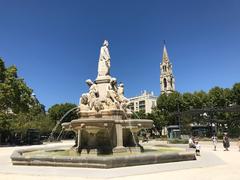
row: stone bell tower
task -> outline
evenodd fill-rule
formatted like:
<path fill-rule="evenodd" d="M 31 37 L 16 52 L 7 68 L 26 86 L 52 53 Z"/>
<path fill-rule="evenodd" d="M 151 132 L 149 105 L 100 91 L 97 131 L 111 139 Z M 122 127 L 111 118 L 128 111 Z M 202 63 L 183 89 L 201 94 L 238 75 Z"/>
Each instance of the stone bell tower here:
<path fill-rule="evenodd" d="M 162 63 L 160 63 L 160 69 L 161 73 L 160 78 L 160 84 L 161 94 L 166 93 L 168 94 L 174 91 L 175 91 L 175 79 L 173 75 L 172 68 L 172 64 L 170 62 L 167 51 L 165 42 L 164 41 L 163 55 L 162 59 Z"/>

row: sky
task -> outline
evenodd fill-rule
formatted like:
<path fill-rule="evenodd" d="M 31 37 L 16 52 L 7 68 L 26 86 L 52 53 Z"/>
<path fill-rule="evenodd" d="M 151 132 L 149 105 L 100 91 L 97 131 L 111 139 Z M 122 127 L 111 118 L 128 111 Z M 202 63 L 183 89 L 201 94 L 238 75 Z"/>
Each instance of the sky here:
<path fill-rule="evenodd" d="M 33 90 L 40 102 L 48 108 L 57 103 L 78 103 L 80 95 L 88 90 L 85 80 L 89 78 L 95 80 L 97 73 L 97 66 L 99 55 L 99 51 L 104 39 L 108 40 L 110 45 L 111 65 L 111 76 L 115 77 L 125 85 L 125 97 L 132 97 L 140 94 L 142 90 L 154 91 L 155 95 L 160 95 L 160 64 L 162 57 L 163 43 L 165 39 L 170 60 L 173 65 L 173 69 L 176 85 L 176 90 L 180 92 L 192 92 L 202 90 L 207 91 L 216 85 L 225 88 L 231 88 L 233 84 L 240 81 L 240 0 L 130 0 L 70 0 L 0 0 L 0 55 L 4 60 L 7 66 L 16 65 L 18 69 L 18 73 Z"/>

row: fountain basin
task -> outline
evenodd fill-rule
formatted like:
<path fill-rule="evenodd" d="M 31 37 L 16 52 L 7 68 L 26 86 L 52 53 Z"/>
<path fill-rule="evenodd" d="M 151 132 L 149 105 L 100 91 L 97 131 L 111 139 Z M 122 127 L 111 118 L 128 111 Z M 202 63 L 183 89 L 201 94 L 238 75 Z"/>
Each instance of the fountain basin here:
<path fill-rule="evenodd" d="M 91 119 L 87 118 L 85 119 L 81 118 L 81 119 L 72 120 L 71 122 L 61 124 L 65 131 L 71 131 L 83 128 L 87 129 L 92 127 L 105 128 L 112 128 L 114 124 L 121 124 L 123 129 L 130 129 L 135 130 L 133 129 L 139 130 L 143 128 L 147 129 L 152 127 L 153 123 L 153 121 L 152 120 L 142 119 L 128 119 L 124 120 L 106 119 Z"/>
<path fill-rule="evenodd" d="M 195 154 L 192 152 L 177 151 L 173 152 L 165 152 L 161 153 L 156 151 L 147 153 L 131 153 L 114 155 L 102 156 L 92 156 L 88 155 L 86 156 L 82 155 L 76 156 L 68 156 L 46 155 L 39 153 L 34 153 L 34 151 L 40 151 L 38 150 L 48 151 L 63 150 L 67 147 L 57 147 L 56 149 L 43 147 L 41 148 L 28 148 L 14 151 L 11 157 L 13 165 L 24 165 L 47 166 L 54 166 L 75 167 L 98 168 L 105 168 L 103 169 L 112 168 L 140 165 L 152 164 L 174 162 L 183 161 L 196 160 Z M 34 154 L 30 155 L 27 153 L 32 153 Z"/>

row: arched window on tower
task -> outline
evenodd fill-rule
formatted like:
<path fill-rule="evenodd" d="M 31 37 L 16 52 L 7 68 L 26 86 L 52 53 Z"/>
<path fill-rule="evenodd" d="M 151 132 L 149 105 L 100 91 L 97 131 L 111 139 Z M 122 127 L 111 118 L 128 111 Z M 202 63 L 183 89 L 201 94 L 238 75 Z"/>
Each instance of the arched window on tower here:
<path fill-rule="evenodd" d="M 168 88 L 167 87 L 167 81 L 165 77 L 163 80 L 164 85 L 164 89 Z"/>
<path fill-rule="evenodd" d="M 171 78 L 170 85 L 171 83 L 171 87 L 173 87 L 173 78 Z"/>
<path fill-rule="evenodd" d="M 163 72 L 166 72 L 166 66 L 164 64 L 163 68 Z"/>

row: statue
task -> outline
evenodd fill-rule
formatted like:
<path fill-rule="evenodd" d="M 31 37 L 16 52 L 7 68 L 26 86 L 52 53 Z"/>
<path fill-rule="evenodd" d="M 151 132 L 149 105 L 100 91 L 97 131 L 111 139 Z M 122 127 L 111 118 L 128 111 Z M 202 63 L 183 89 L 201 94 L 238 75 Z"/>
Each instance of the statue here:
<path fill-rule="evenodd" d="M 101 76 L 105 76 L 110 75 L 110 55 L 109 50 L 108 48 L 109 44 L 107 40 L 105 40 L 102 47 L 101 47 L 99 59 L 98 66 L 98 77 Z"/>
<path fill-rule="evenodd" d="M 124 96 L 124 84 L 122 83 L 120 83 L 118 87 L 118 91 L 119 101 L 121 105 L 121 109 L 125 110 L 125 112 L 129 104 L 129 100 Z"/>
<path fill-rule="evenodd" d="M 88 98 L 88 105 L 91 111 L 93 109 L 94 105 L 95 102 L 99 95 L 98 94 L 97 85 L 94 83 L 89 79 L 87 80 L 86 81 L 86 82 L 89 87 L 89 93 L 87 94 Z"/>
<path fill-rule="evenodd" d="M 109 107 L 114 108 L 114 107 L 118 109 L 119 109 L 119 97 L 118 93 L 117 82 L 116 78 L 111 78 L 110 82 L 107 87 L 107 103 Z"/>
<path fill-rule="evenodd" d="M 90 109 L 88 103 L 88 93 L 84 93 L 84 95 L 83 93 L 80 99 L 79 105 L 80 111 L 89 111 Z"/>
<path fill-rule="evenodd" d="M 94 111 L 98 112 L 105 109 L 105 110 L 114 109 L 118 109 L 122 110 L 126 112 L 129 104 L 129 100 L 124 96 L 124 87 L 123 83 L 120 83 L 118 87 L 117 83 L 117 79 L 110 76 L 109 71 L 110 73 L 110 56 L 108 47 L 109 45 L 107 40 L 105 40 L 101 48 L 100 53 L 98 67 L 98 77 L 94 83 L 91 79 L 86 80 L 86 82 L 89 87 L 89 92 L 82 95 L 80 101 L 80 111 Z M 110 81 L 97 81 L 99 77 L 103 80 L 106 78 L 106 79 Z"/>

